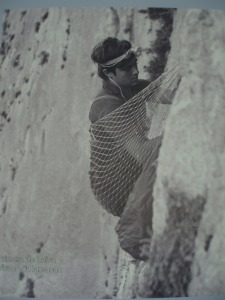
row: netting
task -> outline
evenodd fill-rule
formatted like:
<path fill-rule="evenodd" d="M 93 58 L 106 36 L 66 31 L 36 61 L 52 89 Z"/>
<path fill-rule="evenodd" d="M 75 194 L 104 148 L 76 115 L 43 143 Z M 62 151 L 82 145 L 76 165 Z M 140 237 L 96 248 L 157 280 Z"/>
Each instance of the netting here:
<path fill-rule="evenodd" d="M 180 60 L 168 71 L 164 73 L 139 93 L 111 113 L 99 120 L 90 126 L 91 139 L 90 143 L 91 153 L 90 174 L 91 187 L 96 199 L 108 212 L 116 216 L 120 216 L 124 209 L 127 200 L 134 187 L 135 183 L 146 165 L 150 163 L 154 163 L 158 156 L 165 122 L 169 111 L 169 107 L 182 75 L 182 65 Z"/>

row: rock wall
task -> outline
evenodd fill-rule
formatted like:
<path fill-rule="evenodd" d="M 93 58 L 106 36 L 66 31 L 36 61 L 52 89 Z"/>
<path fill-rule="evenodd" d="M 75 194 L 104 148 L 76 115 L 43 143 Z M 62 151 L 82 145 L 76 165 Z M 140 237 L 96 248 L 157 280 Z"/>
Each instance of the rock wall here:
<path fill-rule="evenodd" d="M 114 230 L 118 219 L 107 214 L 99 207 L 90 190 L 88 177 L 89 161 L 89 129 L 88 114 L 92 99 L 100 84 L 95 67 L 89 59 L 92 46 L 108 35 L 129 39 L 146 50 L 140 60 L 140 77 L 148 78 L 148 73 L 144 72 L 152 57 L 148 50 L 155 37 L 159 24 L 150 20 L 146 15 L 134 9 L 40 9 L 25 11 L 6 11 L 3 29 L 3 40 L 1 49 L 0 118 L 0 241 L 0 265 L 21 266 L 21 262 L 4 262 L 5 256 L 35 259 L 32 263 L 22 263 L 28 266 L 49 266 L 58 268 L 60 273 L 21 271 L 0 271 L 0 295 L 34 297 L 102 297 L 169 296 L 216 295 L 225 293 L 224 270 L 225 254 L 224 217 L 224 178 L 225 174 L 224 155 L 224 88 L 225 74 L 222 62 L 224 62 L 225 16 L 223 11 L 208 11 L 200 10 L 178 11 L 171 40 L 172 46 L 168 68 L 181 56 L 184 61 L 184 76 L 175 97 L 166 125 L 163 143 L 160 153 L 156 182 L 154 190 L 153 219 L 153 235 L 150 251 L 150 258 L 147 263 L 136 261 L 120 250 Z M 53 258 L 51 263 L 37 263 L 37 256 Z"/>
<path fill-rule="evenodd" d="M 89 125 L 88 116 L 90 105 L 100 83 L 96 73 L 96 67 L 91 63 L 90 54 L 92 47 L 100 40 L 110 35 L 128 39 L 147 50 L 155 37 L 159 23 L 151 21 L 137 10 L 124 8 L 118 9 L 109 8 L 97 9 L 39 9 L 24 11 L 6 11 L 3 27 L 3 38 L 1 50 L 0 117 L 0 144 L 1 148 L 0 159 L 0 265 L 12 266 L 57 267 L 60 273 L 35 272 L 24 269 L 20 271 L 0 271 L 0 295 L 36 297 L 84 297 L 88 298 L 124 295 L 131 295 L 136 275 L 135 271 L 136 265 L 130 262 L 128 256 L 120 250 L 114 230 L 117 219 L 108 215 L 99 207 L 90 190 L 88 177 L 89 163 Z M 143 71 L 151 59 L 151 54 L 146 51 L 140 60 L 140 77 L 148 79 L 148 74 Z M 29 257 L 36 261 L 12 262 L 4 261 L 6 255 L 9 259 Z M 37 263 L 37 256 L 51 258 L 55 261 L 49 263 Z"/>
<path fill-rule="evenodd" d="M 172 39 L 171 60 L 180 56 L 184 62 L 184 75 L 171 108 L 169 116 L 167 120 L 162 147 L 160 152 L 156 183 L 154 189 L 153 218 L 153 234 L 150 251 L 150 259 L 146 266 L 144 284 L 139 295 L 147 297 L 191 296 L 208 295 L 225 295 L 225 235 L 224 231 L 225 225 L 224 211 L 225 207 L 225 111 L 224 95 L 225 91 L 225 70 L 223 62 L 225 61 L 225 11 L 189 10 L 191 11 L 177 11 Z"/>

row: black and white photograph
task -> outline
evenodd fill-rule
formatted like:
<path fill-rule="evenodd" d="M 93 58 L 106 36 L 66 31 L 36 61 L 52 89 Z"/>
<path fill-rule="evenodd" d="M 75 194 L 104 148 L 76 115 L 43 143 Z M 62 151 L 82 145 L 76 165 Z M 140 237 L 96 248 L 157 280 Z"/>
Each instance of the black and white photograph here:
<path fill-rule="evenodd" d="M 225 295 L 225 70 L 225 11 L 217 9 L 195 9 L 140 7 L 113 7 L 64 7 L 13 9 L 5 9 L 3 16 L 0 55 L 0 280 L 0 297 L 49 298 L 91 298 L 104 299 L 215 296 Z"/>

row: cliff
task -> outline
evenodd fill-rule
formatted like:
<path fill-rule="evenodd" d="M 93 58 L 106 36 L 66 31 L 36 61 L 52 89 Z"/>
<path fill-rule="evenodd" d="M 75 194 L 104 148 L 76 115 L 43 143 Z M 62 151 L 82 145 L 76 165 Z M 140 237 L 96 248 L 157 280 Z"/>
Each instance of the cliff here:
<path fill-rule="evenodd" d="M 1 263 L 6 266 L 24 267 L 21 271 L 0 271 L 0 295 L 14 296 L 84 297 L 88 298 L 101 297 L 107 294 L 116 296 L 121 287 L 120 278 L 121 270 L 126 270 L 127 256 L 120 250 L 114 229 L 117 219 L 105 213 L 94 198 L 91 191 L 88 175 L 89 167 L 89 125 L 88 114 L 92 100 L 100 84 L 96 69 L 90 58 L 91 49 L 98 42 L 109 35 L 130 40 L 148 50 L 159 24 L 151 20 L 137 10 L 124 8 L 118 9 L 109 8 L 101 9 L 39 9 L 23 11 L 6 11 L 3 27 L 3 38 L 1 50 L 0 117 L 0 143 L 1 147 L 0 162 L 0 181 L 1 185 L 0 196 L 0 255 L 9 259 L 22 258 L 23 262 L 6 262 L 2 258 Z M 145 51 L 140 62 L 140 77 L 148 79 L 148 73 L 143 70 L 153 55 Z M 59 272 L 35 271 L 35 267 L 56 267 Z M 53 258 L 53 263 L 39 262 L 39 258 Z M 33 260 L 26 262 L 27 255 Z M 33 271 L 25 268 L 34 266 Z"/>
<path fill-rule="evenodd" d="M 225 111 L 224 101 L 225 71 L 222 61 L 224 61 L 225 15 L 224 11 L 191 10 L 178 12 L 174 21 L 174 29 L 171 39 L 171 59 L 181 56 L 184 66 L 184 74 L 172 105 L 165 129 L 163 143 L 160 151 L 156 182 L 154 188 L 153 217 L 153 233 L 150 251 L 150 257 L 145 272 L 145 283 L 141 295 L 147 297 L 193 296 L 208 295 L 225 295 L 225 275 L 224 271 L 225 251 L 224 217 L 225 195 L 224 135 L 225 129 L 224 115 Z M 169 59 L 168 65 L 173 62 Z"/>
<path fill-rule="evenodd" d="M 100 83 L 96 70 L 90 59 L 92 46 L 105 37 L 110 36 L 127 39 L 145 50 L 139 60 L 140 78 L 153 78 L 149 71 L 157 70 L 156 57 L 150 50 L 162 25 L 160 21 L 149 18 L 149 11 L 124 8 L 80 9 L 51 9 L 22 11 L 6 11 L 3 27 L 3 38 L 1 50 L 0 117 L 0 241 L 0 296 L 11 296 L 72 298 L 147 297 L 217 295 L 225 293 L 224 270 L 225 254 L 224 217 L 224 178 L 225 174 L 224 155 L 224 88 L 225 74 L 222 62 L 224 62 L 225 16 L 223 11 L 210 11 L 200 10 L 178 11 L 174 20 L 171 48 L 167 68 L 171 67 L 179 56 L 184 61 L 184 75 L 177 91 L 166 123 L 164 137 L 160 152 L 153 196 L 153 231 L 148 262 L 140 262 L 135 260 L 120 249 L 114 229 L 119 219 L 105 213 L 92 195 L 88 176 L 89 166 L 89 109 Z M 4 271 L 2 265 L 9 267 L 8 271 Z"/>

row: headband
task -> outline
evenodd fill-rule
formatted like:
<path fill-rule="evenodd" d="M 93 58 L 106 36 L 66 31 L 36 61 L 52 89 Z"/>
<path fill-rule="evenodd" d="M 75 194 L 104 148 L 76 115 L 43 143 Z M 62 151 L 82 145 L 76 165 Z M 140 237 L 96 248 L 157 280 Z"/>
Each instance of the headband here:
<path fill-rule="evenodd" d="M 101 64 L 99 63 L 100 66 L 108 68 L 106 67 L 112 67 L 119 63 L 120 62 L 124 59 L 126 59 L 130 58 L 130 57 L 133 53 L 135 56 L 139 56 L 140 54 L 141 48 L 132 48 L 130 49 L 126 52 L 120 56 L 114 59 L 108 61 L 103 64 Z"/>

